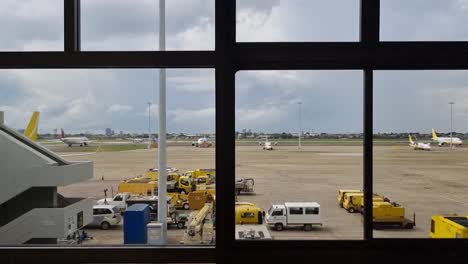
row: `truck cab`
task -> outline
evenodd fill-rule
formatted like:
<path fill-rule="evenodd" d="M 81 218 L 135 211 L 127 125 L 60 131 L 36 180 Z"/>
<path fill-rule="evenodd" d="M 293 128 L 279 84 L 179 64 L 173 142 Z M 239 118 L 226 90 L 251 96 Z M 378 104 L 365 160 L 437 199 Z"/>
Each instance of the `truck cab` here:
<path fill-rule="evenodd" d="M 292 226 L 303 226 L 304 231 L 311 231 L 313 225 L 322 225 L 321 221 L 320 208 L 320 204 L 313 202 L 309 202 L 299 203 L 295 202 L 293 203 L 289 203 L 274 205 L 269 209 L 265 219 L 266 219 L 267 224 L 273 227 L 278 231 L 281 231 L 285 228 Z"/>
<path fill-rule="evenodd" d="M 363 193 L 363 191 L 362 190 L 354 189 L 340 189 L 339 191 L 338 189 L 338 194 L 337 199 L 338 205 L 341 207 L 343 207 L 344 197 L 346 193 Z"/>
<path fill-rule="evenodd" d="M 363 200 L 363 193 L 345 193 L 344 196 L 343 204 L 342 204 L 344 209 L 345 209 L 350 213 L 355 213 L 360 211 L 361 200 Z"/>
<path fill-rule="evenodd" d="M 129 199 L 131 195 L 131 194 L 126 192 L 124 193 L 118 193 L 112 198 L 107 198 L 101 199 L 96 202 L 96 205 L 112 205 L 114 206 L 121 212 L 125 211 L 126 207 L 127 209 L 126 203 L 127 199 Z"/>
<path fill-rule="evenodd" d="M 196 188 L 195 184 L 192 184 L 192 181 L 190 177 L 186 176 L 181 176 L 178 181 L 178 183 L 176 187 L 177 191 L 182 194 L 187 194 L 195 190 Z"/>

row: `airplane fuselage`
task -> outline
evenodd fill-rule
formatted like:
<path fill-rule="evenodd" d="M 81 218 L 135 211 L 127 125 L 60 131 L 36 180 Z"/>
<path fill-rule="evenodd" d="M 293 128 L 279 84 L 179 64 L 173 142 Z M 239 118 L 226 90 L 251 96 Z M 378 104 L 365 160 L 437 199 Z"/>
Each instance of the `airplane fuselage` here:
<path fill-rule="evenodd" d="M 271 142 L 265 142 L 263 146 L 263 149 L 266 150 L 273 150 L 273 146 L 272 146 Z"/>
<path fill-rule="evenodd" d="M 445 137 L 436 137 L 438 138 L 434 140 L 439 146 L 450 145 L 457 145 L 459 146 L 463 144 L 462 140 L 459 138 L 453 137 L 455 138 Z"/>
<path fill-rule="evenodd" d="M 412 147 L 416 150 L 423 150 L 430 151 L 431 149 L 431 147 L 429 143 L 416 143 L 409 145 Z"/>
<path fill-rule="evenodd" d="M 66 144 L 70 147 L 71 147 L 74 145 L 87 146 L 90 142 L 90 140 L 88 138 L 84 137 L 69 137 L 65 138 L 61 138 L 61 141 Z"/>

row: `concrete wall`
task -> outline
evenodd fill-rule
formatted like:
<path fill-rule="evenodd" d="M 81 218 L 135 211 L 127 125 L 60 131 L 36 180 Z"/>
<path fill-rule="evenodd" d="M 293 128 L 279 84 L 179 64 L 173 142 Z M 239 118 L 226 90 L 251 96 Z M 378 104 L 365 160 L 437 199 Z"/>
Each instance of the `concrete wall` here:
<path fill-rule="evenodd" d="M 26 213 L 0 228 L 0 245 L 17 245 L 22 244 L 32 239 L 49 238 L 65 238 L 70 235 L 78 229 L 78 214 L 82 212 L 83 218 L 83 225 L 89 224 L 92 220 L 92 209 L 93 201 L 89 199 L 83 199 L 63 208 L 36 208 Z"/>
<path fill-rule="evenodd" d="M 57 207 L 57 187 L 33 187 L 0 205 L 0 227 L 1 227 L 13 220 L 28 212 L 33 209 L 38 208 L 53 208 Z"/>

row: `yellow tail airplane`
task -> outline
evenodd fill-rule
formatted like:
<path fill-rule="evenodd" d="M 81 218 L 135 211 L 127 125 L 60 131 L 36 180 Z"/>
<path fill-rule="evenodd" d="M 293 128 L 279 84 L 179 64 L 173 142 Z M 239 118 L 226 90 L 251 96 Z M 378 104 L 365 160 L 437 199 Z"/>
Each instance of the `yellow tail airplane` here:
<path fill-rule="evenodd" d="M 460 146 L 464 143 L 463 142 L 460 138 L 456 137 L 450 138 L 452 137 L 438 137 L 435 130 L 433 128 L 432 131 L 432 137 L 433 141 L 439 145 L 439 147 L 446 145 L 455 146 L 453 145 Z"/>
<path fill-rule="evenodd" d="M 31 118 L 29 123 L 24 132 L 24 136 L 28 138 L 33 141 L 37 141 L 38 135 L 38 130 L 39 116 L 39 112 L 35 111 L 37 112 L 33 112 L 33 114 Z"/>

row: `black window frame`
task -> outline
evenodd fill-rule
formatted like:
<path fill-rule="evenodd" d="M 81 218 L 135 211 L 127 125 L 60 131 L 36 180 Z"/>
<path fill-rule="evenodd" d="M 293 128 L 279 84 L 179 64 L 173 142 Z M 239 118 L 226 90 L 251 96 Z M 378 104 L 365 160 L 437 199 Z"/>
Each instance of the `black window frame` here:
<path fill-rule="evenodd" d="M 168 263 L 231 262 L 288 261 L 293 257 L 298 261 L 313 255 L 314 259 L 350 261 L 355 258 L 361 262 L 390 260 L 394 261 L 397 253 L 403 255 L 406 261 L 464 260 L 467 256 L 468 240 L 394 239 L 372 238 L 372 210 L 365 211 L 363 240 L 307 241 L 235 241 L 235 78 L 236 72 L 242 70 L 363 70 L 363 128 L 364 134 L 363 177 L 365 208 L 372 208 L 373 178 L 373 70 L 468 70 L 468 41 L 442 42 L 435 41 L 383 42 L 379 39 L 380 0 L 360 0 L 360 42 L 318 42 L 236 43 L 236 0 L 215 0 L 215 51 L 136 51 L 108 52 L 104 51 L 80 52 L 80 0 L 64 0 L 64 52 L 0 52 L 0 69 L 59 69 L 140 68 L 215 68 L 216 83 L 216 165 L 217 175 L 223 175 L 217 179 L 216 229 L 224 232 L 216 232 L 216 246 L 119 247 L 94 247 L 84 248 L 62 247 L 23 247 L 13 246 L 0 248 L 0 263 L 32 262 L 47 259 L 47 263 L 78 262 L 106 263 L 111 262 L 164 262 Z"/>

